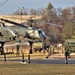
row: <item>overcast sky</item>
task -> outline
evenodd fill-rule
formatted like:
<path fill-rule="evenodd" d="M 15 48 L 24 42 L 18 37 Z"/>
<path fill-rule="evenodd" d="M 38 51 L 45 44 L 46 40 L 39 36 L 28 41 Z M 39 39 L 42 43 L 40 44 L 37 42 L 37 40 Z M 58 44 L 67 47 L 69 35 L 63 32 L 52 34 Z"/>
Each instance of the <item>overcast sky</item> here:
<path fill-rule="evenodd" d="M 8 0 L 4 5 L 0 6 L 0 13 L 6 14 L 10 14 L 19 9 L 19 7 L 22 8 L 23 7 L 29 10 L 31 8 L 35 8 L 35 9 L 47 7 L 47 6 L 50 1 L 55 8 L 60 8 L 58 7 L 64 8 L 69 7 L 75 5 L 75 0 Z M 1 4 L 5 1 L 7 0 L 0 0 L 0 4 Z"/>

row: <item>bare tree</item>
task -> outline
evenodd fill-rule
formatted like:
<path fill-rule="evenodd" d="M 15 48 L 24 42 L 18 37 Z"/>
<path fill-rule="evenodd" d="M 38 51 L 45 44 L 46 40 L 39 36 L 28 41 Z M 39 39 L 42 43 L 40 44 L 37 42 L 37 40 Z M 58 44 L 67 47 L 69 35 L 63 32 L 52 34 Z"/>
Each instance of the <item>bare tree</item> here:
<path fill-rule="evenodd" d="M 15 15 L 28 15 L 28 14 L 27 10 L 23 7 L 22 9 L 20 8 L 14 12 L 12 13 Z"/>
<path fill-rule="evenodd" d="M 30 10 L 30 15 L 37 15 L 37 10 L 32 8 Z"/>

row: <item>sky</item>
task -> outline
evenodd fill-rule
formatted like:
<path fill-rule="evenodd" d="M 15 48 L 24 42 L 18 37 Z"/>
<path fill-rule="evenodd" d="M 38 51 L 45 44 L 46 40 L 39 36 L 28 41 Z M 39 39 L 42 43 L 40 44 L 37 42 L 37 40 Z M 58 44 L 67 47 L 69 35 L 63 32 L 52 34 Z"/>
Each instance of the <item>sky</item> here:
<path fill-rule="evenodd" d="M 28 10 L 32 8 L 36 9 L 40 8 L 44 8 L 47 7 L 48 3 L 51 2 L 51 3 L 54 7 L 55 8 L 61 8 L 59 7 L 64 8 L 70 7 L 75 5 L 75 0 L 0 0 L 0 13 L 3 14 L 10 14 L 14 12 L 20 8 L 21 10 L 23 6 L 25 8 Z M 3 2 L 8 1 L 5 3 Z M 1 5 L 2 3 L 3 5 Z M 4 3 L 5 4 L 3 4 L 3 3 Z"/>

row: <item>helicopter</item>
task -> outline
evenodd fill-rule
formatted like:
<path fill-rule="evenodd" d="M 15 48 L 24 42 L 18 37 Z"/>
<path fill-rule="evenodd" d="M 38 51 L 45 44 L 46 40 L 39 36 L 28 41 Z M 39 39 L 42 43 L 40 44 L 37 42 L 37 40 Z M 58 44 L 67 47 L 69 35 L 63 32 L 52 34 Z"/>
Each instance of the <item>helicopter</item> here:
<path fill-rule="evenodd" d="M 0 31 L 1 34 L 3 34 L 3 31 L 4 33 L 6 32 L 5 30 L 7 30 L 9 33 L 3 35 L 4 38 L 7 39 L 8 38 L 10 41 L 13 40 L 14 41 L 17 37 L 21 36 L 28 39 L 27 40 L 30 43 L 30 53 L 32 53 L 32 44 L 36 41 L 36 39 L 40 40 L 43 39 L 44 40 L 46 39 L 46 36 L 43 30 L 42 30 L 38 28 L 34 28 L 32 27 L 32 22 L 34 21 L 32 19 L 29 20 L 31 22 L 31 25 L 30 26 L 26 26 L 27 25 L 20 24 L 9 20 L 1 18 L 0 20 L 1 20 L 1 22 L 3 25 L 0 26 L 1 28 L 3 28 L 3 30 Z M 10 27 L 9 26 L 5 26 L 3 22 L 6 22 L 11 24 L 14 24 L 14 26 L 10 26 Z M 44 23 L 48 25 L 53 25 L 53 26 L 57 26 L 60 27 L 60 25 L 57 25 L 57 24 L 52 24 L 52 23 Z M 9 34 L 12 36 L 9 36 Z M 4 29 L 6 29 L 4 30 Z M 7 37 L 6 37 L 7 36 Z"/>
<path fill-rule="evenodd" d="M 5 43 L 6 42 L 8 38 L 10 42 L 11 40 L 14 41 L 17 37 L 21 36 L 25 38 L 27 38 L 27 40 L 30 44 L 31 47 L 33 42 L 34 43 L 36 39 L 43 39 L 41 38 L 45 39 L 46 37 L 46 36 L 43 30 L 39 29 L 33 29 L 35 28 L 25 26 L 21 24 L 19 24 L 15 22 L 4 19 L 1 18 L 1 23 L 0 30 L 1 28 L 0 32 L 3 36 L 2 40 L 3 39 L 2 41 L 4 41 L 3 37 L 4 38 L 6 39 Z M 8 27 L 10 26 L 5 26 L 3 22 L 3 21 L 9 23 L 14 24 L 14 26 Z M 31 52 L 29 53 L 32 53 L 32 48 L 30 48 L 31 50 L 30 49 Z M 2 44 L 1 41 L 0 43 Z M 7 31 L 6 32 L 6 30 L 7 30 Z"/>
<path fill-rule="evenodd" d="M 29 22 L 28 22 L 27 27 L 26 24 L 25 25 L 24 24 L 19 24 L 19 23 L 5 19 L 1 18 L 1 21 L 3 21 L 14 25 L 14 26 L 10 26 L 9 28 L 11 28 L 11 30 L 13 30 L 13 32 L 21 36 L 26 37 L 31 39 L 34 39 L 35 40 L 35 39 L 40 39 L 41 38 L 41 36 L 43 37 L 46 38 L 46 36 L 44 32 L 42 29 L 39 29 L 38 25 L 39 26 L 39 24 L 42 24 L 43 23 L 43 24 L 46 24 L 47 25 L 57 26 L 58 27 L 61 28 L 61 25 L 58 25 L 59 24 L 47 23 L 47 22 L 42 22 L 42 23 L 41 22 L 40 23 L 39 22 L 34 25 L 37 25 L 37 28 L 34 27 L 33 23 L 34 23 L 35 20 L 35 17 L 34 16 L 30 17 L 30 19 L 28 19 Z M 10 19 L 14 17 L 10 17 Z M 27 20 L 27 19 L 24 19 L 24 20 Z M 40 36 L 40 35 L 42 35 Z M 18 19 L 18 18 L 17 18 Z M 38 24 L 39 23 L 39 24 Z M 16 26 L 16 27 L 15 27 Z"/>
<path fill-rule="evenodd" d="M 11 31 L 12 30 L 17 36 L 18 33 L 18 36 L 22 36 L 28 38 L 35 40 L 35 39 L 39 39 L 43 37 L 44 38 L 46 38 L 46 36 L 43 30 L 39 29 L 37 29 L 23 25 L 15 22 L 3 19 L 0 19 L 3 21 L 9 23 L 14 24 L 14 26 L 11 26 L 9 27 Z M 16 27 L 15 28 L 15 26 L 16 26 Z"/>

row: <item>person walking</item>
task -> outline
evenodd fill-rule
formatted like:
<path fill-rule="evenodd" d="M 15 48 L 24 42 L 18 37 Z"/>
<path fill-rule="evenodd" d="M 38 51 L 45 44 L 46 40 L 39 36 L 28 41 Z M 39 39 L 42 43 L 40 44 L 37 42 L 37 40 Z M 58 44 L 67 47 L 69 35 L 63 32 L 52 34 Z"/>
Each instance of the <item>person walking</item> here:
<path fill-rule="evenodd" d="M 48 55 L 45 57 L 47 58 L 52 55 L 52 53 L 54 49 L 53 45 L 51 43 L 48 50 Z"/>

